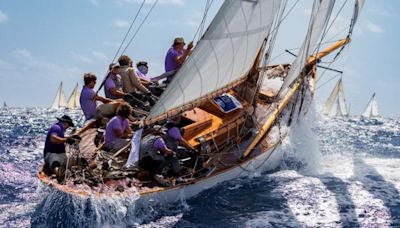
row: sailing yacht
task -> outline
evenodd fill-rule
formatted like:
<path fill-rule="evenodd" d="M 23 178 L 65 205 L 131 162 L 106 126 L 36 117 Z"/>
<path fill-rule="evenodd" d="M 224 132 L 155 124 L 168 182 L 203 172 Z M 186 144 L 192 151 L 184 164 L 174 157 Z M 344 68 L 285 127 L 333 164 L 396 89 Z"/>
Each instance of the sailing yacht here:
<path fill-rule="evenodd" d="M 326 102 L 324 106 L 323 114 L 327 115 L 333 117 L 333 116 L 338 117 L 346 117 L 349 115 L 348 110 L 346 106 L 346 102 L 344 94 L 344 90 L 343 86 L 342 79 L 339 79 L 331 93 Z"/>
<path fill-rule="evenodd" d="M 365 118 L 374 118 L 379 117 L 378 105 L 376 99 L 375 93 L 374 92 L 368 103 L 363 113 L 362 112 L 362 117 Z"/>
<path fill-rule="evenodd" d="M 64 92 L 63 86 L 63 82 L 60 82 L 58 89 L 53 102 L 51 108 L 54 109 L 66 108 L 68 105 Z"/>
<path fill-rule="evenodd" d="M 78 84 L 77 83 L 73 90 L 68 100 L 67 105 L 66 107 L 70 109 L 79 109 L 80 107 L 79 98 L 80 100 L 80 92 L 78 88 Z"/>
<path fill-rule="evenodd" d="M 364 1 L 360 0 L 355 1 L 353 14 L 349 24 L 349 33 L 342 39 L 322 48 L 324 33 L 330 28 L 329 24 L 335 0 L 315 0 L 311 11 L 309 27 L 296 59 L 290 64 L 268 65 L 271 52 L 276 40 L 276 36 L 286 11 L 286 1 L 276 0 L 251 1 L 245 0 L 227 0 L 223 4 L 189 57 L 184 63 L 153 107 L 136 128 L 131 144 L 112 154 L 103 151 L 101 145 L 97 146 L 93 140 L 100 133 L 95 129 L 91 129 L 82 134 L 78 150 L 71 149 L 70 159 L 83 157 L 92 165 L 79 169 L 66 171 L 66 185 L 60 183 L 44 174 L 42 169 L 39 173 L 39 179 L 45 184 L 71 195 L 78 196 L 110 197 L 140 195 L 138 202 L 172 202 L 194 196 L 200 192 L 222 182 L 235 178 L 248 176 L 255 171 L 260 172 L 275 169 L 280 165 L 283 155 L 282 142 L 288 134 L 289 127 L 295 127 L 293 119 L 305 115 L 314 95 L 317 72 L 317 63 L 327 55 L 339 51 L 350 42 L 351 35 Z M 182 166 L 187 167 L 181 177 L 186 181 L 177 183 L 172 180 L 170 185 L 161 186 L 154 180 L 142 180 L 138 172 L 142 168 L 129 165 L 131 156 L 138 153 L 141 138 L 151 133 L 155 126 L 165 124 L 167 120 L 181 115 L 182 120 L 180 126 L 184 138 L 199 152 L 203 167 L 197 169 L 197 160 L 192 163 L 181 159 Z M 225 105 L 220 105 L 226 99 L 238 105 L 228 110 Z M 114 180 L 118 180 L 123 189 L 116 186 Z"/>

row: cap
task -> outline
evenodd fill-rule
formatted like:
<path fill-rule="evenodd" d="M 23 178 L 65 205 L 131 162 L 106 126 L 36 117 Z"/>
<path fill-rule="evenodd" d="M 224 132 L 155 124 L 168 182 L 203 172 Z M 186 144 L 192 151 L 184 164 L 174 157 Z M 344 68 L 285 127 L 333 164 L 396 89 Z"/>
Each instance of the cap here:
<path fill-rule="evenodd" d="M 139 61 L 139 63 L 138 61 L 136 65 L 137 67 L 142 66 L 142 65 L 147 67 L 148 65 L 149 64 L 145 61 Z"/>
<path fill-rule="evenodd" d="M 74 127 L 75 126 L 71 118 L 67 115 L 63 115 L 61 118 L 57 118 L 57 120 L 61 121 L 59 122 L 67 123 L 72 127 Z"/>
<path fill-rule="evenodd" d="M 118 63 L 111 63 L 109 66 L 109 70 L 114 69 L 112 68 L 120 67 L 120 64 Z"/>
<path fill-rule="evenodd" d="M 174 45 L 179 44 L 185 44 L 184 39 L 183 37 L 176 37 L 174 40 Z"/>

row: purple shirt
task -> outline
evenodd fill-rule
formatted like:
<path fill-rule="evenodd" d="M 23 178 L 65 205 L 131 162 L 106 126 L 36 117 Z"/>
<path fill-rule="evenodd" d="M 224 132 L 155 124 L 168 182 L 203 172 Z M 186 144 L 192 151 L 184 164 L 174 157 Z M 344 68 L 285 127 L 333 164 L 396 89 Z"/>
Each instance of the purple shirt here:
<path fill-rule="evenodd" d="M 95 98 L 96 94 L 93 89 L 90 88 L 86 86 L 83 86 L 80 97 L 80 105 L 83 112 L 85 116 L 86 120 L 87 120 L 91 119 L 94 115 L 96 110 L 96 106 L 97 106 Z"/>
<path fill-rule="evenodd" d="M 107 123 L 105 135 L 105 143 L 106 147 L 109 147 L 112 142 L 116 139 L 118 138 L 118 137 L 115 132 L 116 130 L 120 130 L 121 132 L 125 132 L 128 128 L 129 127 L 129 123 L 128 119 L 123 119 L 123 118 L 119 116 L 115 116 Z"/>
<path fill-rule="evenodd" d="M 59 122 L 52 125 L 47 134 L 44 149 L 44 156 L 45 154 L 50 152 L 53 153 L 65 153 L 65 145 L 63 144 L 55 144 L 51 142 L 51 138 L 50 140 L 52 134 L 56 134 L 56 136 L 63 138 L 64 136 L 64 132 L 65 130 L 63 124 L 60 122 Z"/>
<path fill-rule="evenodd" d="M 137 76 L 141 79 L 149 82 L 152 80 L 147 76 L 138 70 L 139 71 L 136 71 Z"/>
<path fill-rule="evenodd" d="M 122 91 L 122 80 L 120 75 L 115 75 L 110 73 L 105 82 L 104 86 L 105 92 L 105 96 L 108 98 L 113 99 L 117 99 L 120 97 L 116 97 L 112 95 L 110 91 L 112 88 L 116 88 L 116 90 L 121 91 Z"/>
<path fill-rule="evenodd" d="M 180 64 L 176 63 L 175 59 L 180 56 L 183 55 L 184 51 L 185 50 L 178 51 L 171 47 L 168 51 L 166 55 L 165 62 L 165 71 L 167 72 L 179 69 L 180 68 L 182 64 Z"/>
<path fill-rule="evenodd" d="M 160 137 L 158 137 L 154 142 L 154 148 L 158 149 L 156 150 L 161 150 L 167 147 L 164 140 Z"/>
<path fill-rule="evenodd" d="M 180 131 L 178 127 L 173 127 L 171 128 L 167 131 L 167 132 L 169 136 L 175 140 L 180 141 L 182 138 Z"/>

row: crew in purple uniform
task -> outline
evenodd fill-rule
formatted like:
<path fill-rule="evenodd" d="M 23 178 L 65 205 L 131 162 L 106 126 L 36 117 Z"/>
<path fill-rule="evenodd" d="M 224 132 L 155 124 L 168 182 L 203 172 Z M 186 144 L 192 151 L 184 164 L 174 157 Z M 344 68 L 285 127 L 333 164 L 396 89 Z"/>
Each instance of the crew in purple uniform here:
<path fill-rule="evenodd" d="M 130 127 L 128 118 L 132 113 L 132 108 L 128 104 L 124 103 L 117 110 L 117 115 L 114 117 L 107 123 L 105 135 L 105 145 L 107 149 L 115 151 L 119 150 L 128 144 L 132 135 L 132 131 Z"/>
<path fill-rule="evenodd" d="M 186 59 L 191 53 L 191 49 L 193 48 L 193 42 L 189 43 L 186 49 L 183 47 L 185 47 L 185 43 L 183 38 L 182 37 L 179 37 L 175 38 L 172 46 L 168 51 L 166 55 L 165 62 L 165 71 L 168 72 L 172 71 L 176 71 L 181 67 L 183 63 Z M 167 82 L 171 81 L 173 76 L 171 76 L 167 78 Z"/>
<path fill-rule="evenodd" d="M 72 144 L 74 141 L 72 137 L 65 137 L 64 134 L 66 129 L 70 127 L 74 127 L 74 123 L 70 117 L 65 115 L 60 118 L 57 118 L 58 122 L 52 125 L 47 134 L 44 148 L 43 153 L 44 151 L 44 157 L 45 163 L 44 170 L 47 175 L 56 174 L 58 178 L 62 175 L 60 171 L 60 167 L 65 167 L 67 159 L 65 148 L 65 143 Z"/>
<path fill-rule="evenodd" d="M 112 99 L 117 99 L 122 98 L 128 93 L 123 92 L 123 84 L 121 76 L 119 73 L 120 69 L 120 67 L 119 63 L 111 63 L 109 67 L 110 72 L 104 84 L 105 94 L 106 97 Z"/>

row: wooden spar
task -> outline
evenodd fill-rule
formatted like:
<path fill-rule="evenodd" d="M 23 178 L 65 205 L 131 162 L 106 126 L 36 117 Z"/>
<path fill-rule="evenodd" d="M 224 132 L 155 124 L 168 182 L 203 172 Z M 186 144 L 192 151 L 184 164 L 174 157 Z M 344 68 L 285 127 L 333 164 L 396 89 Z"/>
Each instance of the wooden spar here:
<path fill-rule="evenodd" d="M 244 77 L 232 82 L 226 86 L 196 99 L 196 100 L 189 102 L 160 115 L 150 119 L 144 121 L 144 124 L 148 126 L 154 124 L 158 122 L 177 115 L 186 111 L 189 110 L 193 109 L 214 98 L 219 95 L 220 95 L 241 84 L 246 81 L 248 76 L 244 76 Z"/>
<path fill-rule="evenodd" d="M 300 78 L 294 85 L 271 115 L 264 124 L 258 133 L 255 138 L 243 154 L 242 158 L 246 158 L 250 154 L 254 148 L 260 141 L 272 126 L 273 124 L 284 109 L 286 107 L 293 96 L 301 86 L 304 80 L 304 77 L 300 77 Z M 331 53 L 335 50 L 345 45 L 350 42 L 350 38 L 346 38 L 338 41 L 334 44 L 320 52 L 317 53 L 316 56 L 311 56 L 308 61 L 304 68 L 303 72 L 309 72 L 309 68 L 314 66 L 317 62 L 320 59 Z M 305 75 L 307 74 L 302 74 Z"/>

